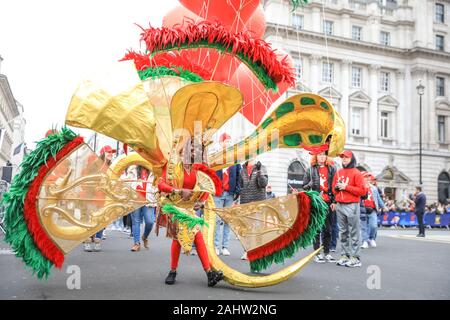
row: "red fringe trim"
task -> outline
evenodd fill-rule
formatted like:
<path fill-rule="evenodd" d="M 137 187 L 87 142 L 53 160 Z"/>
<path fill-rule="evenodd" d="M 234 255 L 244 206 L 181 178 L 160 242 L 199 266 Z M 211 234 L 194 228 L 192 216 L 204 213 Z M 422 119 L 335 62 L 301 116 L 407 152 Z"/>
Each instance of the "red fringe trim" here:
<path fill-rule="evenodd" d="M 294 70 L 289 66 L 287 55 L 280 61 L 272 48 L 267 42 L 262 39 L 254 37 L 250 32 L 246 31 L 235 33 L 228 30 L 219 22 L 202 21 L 196 23 L 192 22 L 179 26 L 156 28 L 151 27 L 147 29 L 142 28 L 141 41 L 145 42 L 148 51 L 152 53 L 164 50 L 167 48 L 178 47 L 184 44 L 195 44 L 206 41 L 210 44 L 215 43 L 220 43 L 226 48 L 231 48 L 231 53 L 234 54 L 240 53 L 246 55 L 254 62 L 264 67 L 268 75 L 272 78 L 275 83 L 284 82 L 295 85 L 295 75 Z"/>
<path fill-rule="evenodd" d="M 215 196 L 219 196 L 221 195 L 223 191 L 222 187 L 222 183 L 215 171 L 203 164 L 194 164 L 192 168 L 203 172 L 209 176 L 212 179 L 215 186 L 216 192 Z"/>
<path fill-rule="evenodd" d="M 56 155 L 56 157 L 50 157 L 45 164 L 40 167 L 37 175 L 31 184 L 25 198 L 24 205 L 24 217 L 26 221 L 28 229 L 33 238 L 35 244 L 39 249 L 44 257 L 51 261 L 57 268 L 61 268 L 64 261 L 64 253 L 53 243 L 40 223 L 40 221 L 37 210 L 37 205 L 36 201 L 39 194 L 41 185 L 46 175 L 56 166 L 57 162 L 63 158 L 78 146 L 83 143 L 83 137 L 77 137 L 66 144 Z"/>
<path fill-rule="evenodd" d="M 176 51 L 166 52 L 160 53 L 151 58 L 149 54 L 145 54 L 129 50 L 125 55 L 120 61 L 129 60 L 133 60 L 135 64 L 137 70 L 141 71 L 146 69 L 150 67 L 157 67 L 162 66 L 173 69 L 177 67 L 190 71 L 198 75 L 204 79 L 210 79 L 212 75 L 212 71 L 203 66 L 196 64 L 191 60 Z"/>
<path fill-rule="evenodd" d="M 295 221 L 291 229 L 282 235 L 268 243 L 264 245 L 254 249 L 247 252 L 247 256 L 249 261 L 254 261 L 270 255 L 276 252 L 281 250 L 287 246 L 293 241 L 297 239 L 306 229 L 309 222 L 311 207 L 311 201 L 309 197 L 304 193 L 298 193 L 297 197 L 299 212 Z"/>

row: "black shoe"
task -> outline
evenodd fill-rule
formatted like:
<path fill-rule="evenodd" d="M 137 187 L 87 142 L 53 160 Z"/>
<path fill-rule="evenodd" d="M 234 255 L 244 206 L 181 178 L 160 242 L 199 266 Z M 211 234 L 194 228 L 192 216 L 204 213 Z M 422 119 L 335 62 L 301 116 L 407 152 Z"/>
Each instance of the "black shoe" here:
<path fill-rule="evenodd" d="M 207 273 L 208 285 L 209 287 L 213 287 L 214 286 L 224 278 L 223 275 L 222 271 L 210 271 L 208 272 Z"/>
<path fill-rule="evenodd" d="M 165 282 L 167 285 L 171 285 L 175 283 L 177 273 L 175 272 L 177 271 L 170 271 L 168 275 L 165 280 Z"/>
<path fill-rule="evenodd" d="M 425 237 L 425 234 L 420 233 L 415 237 Z"/>

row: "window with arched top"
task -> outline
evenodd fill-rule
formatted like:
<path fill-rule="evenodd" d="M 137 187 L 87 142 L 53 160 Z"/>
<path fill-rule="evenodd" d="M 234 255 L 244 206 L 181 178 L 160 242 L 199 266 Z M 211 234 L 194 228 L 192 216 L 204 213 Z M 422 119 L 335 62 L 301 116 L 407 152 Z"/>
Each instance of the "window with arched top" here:
<path fill-rule="evenodd" d="M 450 197 L 450 175 L 446 172 L 441 172 L 438 177 L 438 198 L 439 202 L 447 204 Z"/>
<path fill-rule="evenodd" d="M 302 165 L 300 161 L 296 160 L 291 163 L 288 168 L 287 187 L 287 192 L 288 194 L 292 193 L 292 189 L 296 189 L 299 190 L 302 188 L 303 184 L 303 180 L 305 173 L 305 169 L 303 165 Z"/>

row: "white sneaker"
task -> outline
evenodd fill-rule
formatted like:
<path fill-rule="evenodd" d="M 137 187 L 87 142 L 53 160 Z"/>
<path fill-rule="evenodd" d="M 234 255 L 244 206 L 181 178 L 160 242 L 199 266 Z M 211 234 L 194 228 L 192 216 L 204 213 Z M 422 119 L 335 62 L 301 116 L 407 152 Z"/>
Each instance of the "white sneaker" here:
<path fill-rule="evenodd" d="M 222 255 L 225 256 L 230 256 L 230 252 L 227 248 L 223 248 L 222 251 Z"/>
<path fill-rule="evenodd" d="M 92 246 L 91 242 L 85 242 L 84 245 L 84 251 L 88 252 L 92 252 Z"/>
<path fill-rule="evenodd" d="M 324 258 L 324 259 L 326 262 L 335 263 L 336 261 L 334 257 L 330 254 L 327 254 Z"/>
<path fill-rule="evenodd" d="M 357 267 L 361 267 L 362 265 L 362 264 L 359 258 L 355 257 L 351 257 L 349 261 L 347 262 L 346 267 L 354 268 Z"/>
<path fill-rule="evenodd" d="M 241 260 L 247 260 L 247 254 L 245 251 L 244 253 L 241 257 Z"/>
<path fill-rule="evenodd" d="M 370 247 L 371 247 L 375 248 L 377 246 L 375 240 L 371 239 L 373 240 L 369 240 L 369 243 Z"/>
<path fill-rule="evenodd" d="M 364 241 L 362 245 L 361 246 L 362 249 L 366 249 L 370 247 L 369 246 L 367 242 L 368 241 Z"/>
<path fill-rule="evenodd" d="M 94 244 L 94 249 L 92 249 L 96 252 L 101 251 L 101 242 L 99 241 L 95 241 Z"/>
<path fill-rule="evenodd" d="M 218 257 L 220 255 L 220 251 L 219 248 L 215 248 L 215 252 Z"/>
<path fill-rule="evenodd" d="M 325 263 L 324 255 L 321 253 L 317 255 L 314 258 L 314 262 L 319 263 Z"/>

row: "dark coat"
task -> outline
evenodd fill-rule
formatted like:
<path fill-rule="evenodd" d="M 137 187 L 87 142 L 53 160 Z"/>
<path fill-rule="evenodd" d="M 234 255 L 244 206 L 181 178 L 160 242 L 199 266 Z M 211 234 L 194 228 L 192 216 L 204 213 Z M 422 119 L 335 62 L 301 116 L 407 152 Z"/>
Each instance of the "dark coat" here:
<path fill-rule="evenodd" d="M 229 189 L 228 191 L 231 195 L 240 194 L 239 176 L 242 169 L 241 165 L 237 163 L 237 165 L 232 166 L 227 169 L 220 170 L 216 171 L 216 173 L 220 180 L 223 182 L 223 170 L 228 170 L 229 168 Z"/>
<path fill-rule="evenodd" d="M 311 189 L 320 193 L 320 184 L 319 169 L 318 171 L 319 166 L 315 165 L 310 167 L 306 172 L 303 180 L 303 184 L 302 188 L 305 190 L 311 190 Z M 332 165 L 328 167 L 328 195 L 332 203 L 334 200 L 334 195 L 332 189 L 333 182 L 334 176 L 336 172 L 336 168 Z"/>
<path fill-rule="evenodd" d="M 415 212 L 418 213 L 424 213 L 426 204 L 426 197 L 424 193 L 423 192 L 419 192 L 415 197 L 414 199 L 415 205 Z"/>
<path fill-rule="evenodd" d="M 266 200 L 266 187 L 268 183 L 268 177 L 266 167 L 262 166 L 260 162 L 257 162 L 253 167 L 250 177 L 247 172 L 247 168 L 246 164 L 243 165 L 239 176 L 240 192 L 240 203 L 243 204 L 255 201 Z M 260 170 L 257 170 L 257 165 L 261 166 Z"/>

